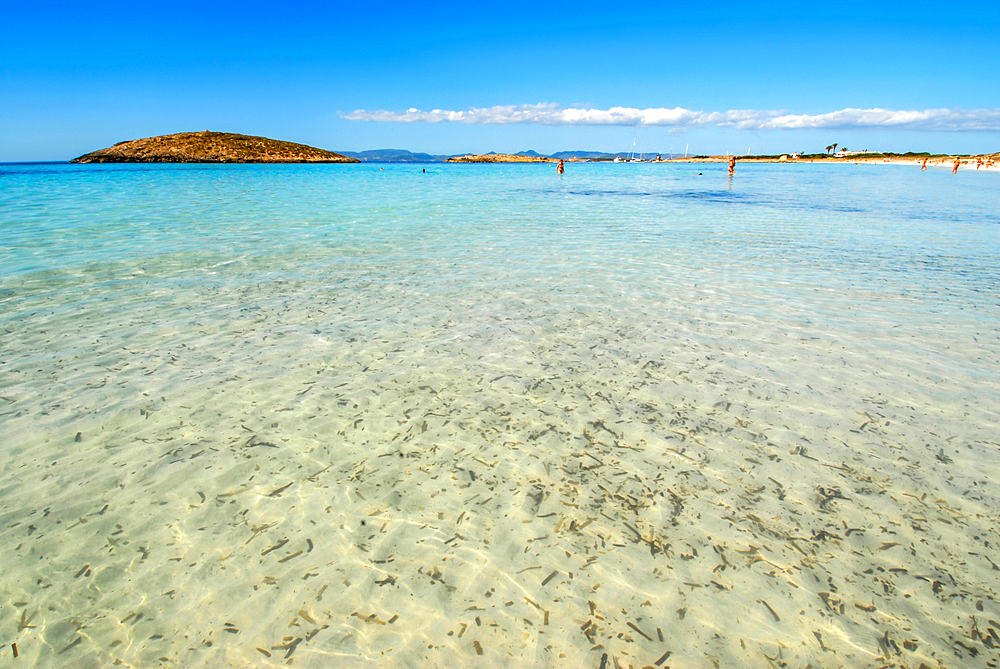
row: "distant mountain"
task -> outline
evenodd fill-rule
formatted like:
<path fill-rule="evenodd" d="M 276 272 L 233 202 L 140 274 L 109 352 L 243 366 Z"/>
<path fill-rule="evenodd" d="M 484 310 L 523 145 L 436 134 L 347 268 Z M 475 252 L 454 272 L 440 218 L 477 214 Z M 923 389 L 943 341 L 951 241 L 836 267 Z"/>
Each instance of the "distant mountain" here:
<path fill-rule="evenodd" d="M 402 149 L 378 149 L 373 151 L 338 151 L 343 155 L 365 163 L 442 163 L 447 161 L 456 162 L 487 162 L 483 160 L 475 161 L 459 161 L 454 159 L 474 154 L 460 153 L 449 155 L 436 155 L 428 153 L 416 153 Z M 583 160 L 608 161 L 617 158 L 627 160 L 632 154 L 628 151 L 621 153 L 605 153 L 601 151 L 561 151 L 548 155 L 530 150 L 513 153 L 498 153 L 494 151 L 474 155 L 481 156 L 515 156 L 543 161 L 547 159 L 562 160 Z M 665 160 L 669 158 L 680 158 L 679 154 L 653 153 L 643 153 L 642 157 L 647 160 L 655 159 L 658 154 Z M 513 162 L 508 157 L 488 162 Z M 635 158 L 640 156 L 636 153 Z"/>
<path fill-rule="evenodd" d="M 577 159 L 596 160 L 613 160 L 616 156 L 624 159 L 628 158 L 629 153 L 614 154 L 592 151 L 563 151 L 552 154 L 552 158 L 562 159 L 564 160 L 573 158 Z"/>
<path fill-rule="evenodd" d="M 472 154 L 452 157 L 446 161 L 450 163 L 541 163 L 554 162 L 554 159 L 537 155 L 529 155 L 524 153 L 518 154 L 503 154 L 491 153 L 489 154 Z"/>
<path fill-rule="evenodd" d="M 433 162 L 443 162 L 451 156 L 443 155 L 433 155 L 425 153 L 415 153 L 407 150 L 395 149 L 383 149 L 379 150 L 369 150 L 360 152 L 340 151 L 341 154 L 357 160 L 361 162 L 418 162 L 422 163 Z"/>
<path fill-rule="evenodd" d="M 608 153 L 592 151 L 563 151 L 552 154 L 550 157 L 558 159 L 581 159 L 599 161 L 609 161 L 619 157 L 622 160 L 627 160 L 631 156 L 638 159 L 640 156 L 645 160 L 652 160 L 658 155 L 664 160 L 681 156 L 674 154 L 651 152 L 645 152 L 641 154 L 632 154 L 631 152 L 613 153 Z"/>
<path fill-rule="evenodd" d="M 509 155 L 527 158 L 582 161 L 612 161 L 617 158 L 623 161 L 633 158 L 637 159 L 641 157 L 645 160 L 654 160 L 658 155 L 664 160 L 681 157 L 677 154 L 650 152 L 632 154 L 631 152 L 609 153 L 594 151 L 562 151 L 547 155 L 539 153 L 533 150 L 529 150 L 511 154 L 499 154 L 492 152 L 478 155 L 482 156 L 501 155 Z M 451 156 L 455 158 L 460 156 Z"/>
<path fill-rule="evenodd" d="M 441 162 L 471 162 L 452 160 L 473 154 L 438 155 L 423 153 L 415 153 L 407 150 L 395 149 L 382 149 L 358 152 L 342 151 L 338 153 L 362 162 L 381 162 L 385 163 L 406 162 L 422 163 Z M 631 156 L 630 152 L 615 153 L 607 153 L 595 151 L 563 151 L 547 155 L 531 150 L 510 154 L 499 154 L 495 152 L 475 154 L 479 156 L 516 156 L 524 158 L 543 160 L 547 159 L 607 161 L 613 161 L 616 157 L 625 160 Z M 674 157 L 680 157 L 675 154 L 642 153 L 642 157 L 647 160 L 653 159 L 659 154 L 664 160 Z M 508 158 L 489 162 L 512 162 Z"/>
<path fill-rule="evenodd" d="M 564 151 L 558 152 L 548 155 L 539 153 L 533 150 L 528 150 L 510 154 L 498 154 L 494 152 L 478 155 L 511 155 L 531 158 L 573 160 L 596 160 L 600 161 L 613 160 L 618 157 L 624 160 L 630 157 L 631 153 L 608 153 L 593 151 Z M 658 154 L 643 154 L 646 158 L 657 155 Z"/>

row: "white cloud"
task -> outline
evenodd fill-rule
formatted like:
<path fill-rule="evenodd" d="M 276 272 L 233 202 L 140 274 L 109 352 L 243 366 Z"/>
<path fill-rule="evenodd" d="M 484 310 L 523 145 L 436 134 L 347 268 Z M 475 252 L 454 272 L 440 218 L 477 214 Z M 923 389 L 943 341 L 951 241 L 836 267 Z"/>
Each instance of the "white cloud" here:
<path fill-rule="evenodd" d="M 817 115 L 782 115 L 771 119 L 761 124 L 759 129 L 830 128 L 900 128 L 919 130 L 956 131 L 1000 131 L 1000 109 L 963 110 L 959 109 L 935 109 L 919 111 L 915 110 L 849 109 Z"/>
<path fill-rule="evenodd" d="M 565 108 L 549 103 L 529 105 L 510 105 L 454 111 L 436 109 L 426 112 L 413 108 L 400 112 L 359 110 L 341 115 L 343 119 L 365 121 L 406 123 L 411 122 L 437 123 L 452 122 L 471 124 L 521 124 L 667 127 L 677 130 L 701 127 L 731 127 L 746 130 L 890 128 L 935 131 L 1000 131 L 1000 109 L 934 109 L 926 110 L 846 109 L 817 115 L 791 114 L 781 111 L 753 110 L 733 110 L 722 112 L 689 111 L 680 107 L 639 109 L 624 107 L 613 107 L 608 110 Z"/>

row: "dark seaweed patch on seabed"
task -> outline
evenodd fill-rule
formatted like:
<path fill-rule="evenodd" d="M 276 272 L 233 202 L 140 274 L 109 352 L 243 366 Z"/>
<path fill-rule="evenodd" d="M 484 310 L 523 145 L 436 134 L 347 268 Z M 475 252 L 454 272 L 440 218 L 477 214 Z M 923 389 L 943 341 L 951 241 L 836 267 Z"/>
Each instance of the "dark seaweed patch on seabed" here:
<path fill-rule="evenodd" d="M 44 169 L 31 169 L 30 171 L 22 169 L 11 169 L 5 166 L 0 166 L 0 176 L 24 176 L 28 175 L 32 176 L 47 175 L 62 175 L 66 173 L 65 170 L 59 170 L 50 168 Z"/>
<path fill-rule="evenodd" d="M 742 192 L 729 190 L 686 190 L 665 194 L 669 197 L 672 197 L 716 203 L 764 204 L 764 201 L 751 195 Z"/>
<path fill-rule="evenodd" d="M 659 193 L 649 193 L 648 195 L 697 201 L 718 204 L 763 205 L 773 207 L 791 209 L 804 209 L 830 211 L 845 213 L 863 213 L 869 211 L 868 208 L 842 204 L 820 204 L 796 200 L 776 198 L 766 198 L 744 192 L 728 190 L 689 190 Z"/>
<path fill-rule="evenodd" d="M 58 176 L 65 176 L 83 172 L 100 172 L 109 173 L 126 171 L 131 172 L 152 172 L 173 166 L 183 166 L 188 172 L 203 171 L 208 171 L 217 164 L 211 163 L 112 163 L 72 164 L 68 163 L 0 163 L 0 177 L 7 176 L 21 177 Z M 47 165 L 58 165 L 60 168 L 50 167 L 43 167 Z M 225 163 L 230 166 L 236 163 Z"/>
<path fill-rule="evenodd" d="M 588 190 L 578 190 L 562 191 L 554 189 L 542 189 L 538 192 L 545 194 L 564 194 L 588 197 L 599 196 L 616 197 L 655 197 L 669 199 L 677 198 L 716 202 L 763 203 L 763 201 L 745 193 L 726 190 L 707 190 L 663 191 L 659 192 L 628 190 L 598 190 L 594 189 Z"/>
<path fill-rule="evenodd" d="M 845 213 L 861 213 L 870 212 L 869 208 L 860 207 L 847 205 L 803 203 L 792 203 L 787 203 L 790 208 L 795 208 L 817 210 L 838 212 Z"/>
<path fill-rule="evenodd" d="M 769 198 L 736 190 L 710 190 L 650 191 L 614 189 L 561 190 L 547 188 L 531 191 L 523 189 L 516 192 L 530 192 L 591 197 L 647 197 L 669 199 L 679 199 L 716 204 L 732 204 L 766 206 L 778 209 L 824 211 L 840 213 L 878 215 L 879 211 L 885 211 L 897 215 L 903 213 L 907 218 L 925 220 L 938 220 L 952 223 L 966 220 L 979 223 L 984 221 L 1000 223 L 1000 218 L 995 213 L 969 212 L 958 219 L 953 211 L 942 212 L 910 207 L 908 211 L 901 210 L 900 205 L 893 207 L 886 207 L 884 203 L 877 207 L 832 202 L 828 203 L 817 203 L 802 199 L 796 199 L 775 194 Z"/>

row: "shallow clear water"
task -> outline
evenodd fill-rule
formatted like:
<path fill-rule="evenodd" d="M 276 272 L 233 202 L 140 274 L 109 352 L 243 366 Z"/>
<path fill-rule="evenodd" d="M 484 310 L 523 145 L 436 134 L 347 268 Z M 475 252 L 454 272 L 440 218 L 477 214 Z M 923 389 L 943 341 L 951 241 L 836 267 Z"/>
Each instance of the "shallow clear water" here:
<path fill-rule="evenodd" d="M 532 666 L 973 666 L 1000 662 L 1000 471 L 1000 182 L 995 174 L 928 172 L 906 166 L 741 165 L 731 181 L 719 165 L 569 165 L 562 179 L 547 165 L 95 166 L 0 165 L 0 626 L 26 666 Z"/>

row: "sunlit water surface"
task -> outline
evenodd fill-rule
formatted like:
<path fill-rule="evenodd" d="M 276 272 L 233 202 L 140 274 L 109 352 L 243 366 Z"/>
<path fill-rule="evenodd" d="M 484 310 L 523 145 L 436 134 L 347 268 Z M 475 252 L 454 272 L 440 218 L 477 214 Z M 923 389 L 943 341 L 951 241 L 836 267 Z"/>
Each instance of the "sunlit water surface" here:
<path fill-rule="evenodd" d="M 1000 179 L 995 175 L 900 166 L 740 165 L 731 180 L 718 165 L 570 165 L 561 179 L 550 165 L 92 166 L 0 164 L 0 643 L 24 667 L 422 667 L 995 666 L 1000 660 L 1000 338 Z"/>

